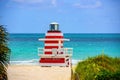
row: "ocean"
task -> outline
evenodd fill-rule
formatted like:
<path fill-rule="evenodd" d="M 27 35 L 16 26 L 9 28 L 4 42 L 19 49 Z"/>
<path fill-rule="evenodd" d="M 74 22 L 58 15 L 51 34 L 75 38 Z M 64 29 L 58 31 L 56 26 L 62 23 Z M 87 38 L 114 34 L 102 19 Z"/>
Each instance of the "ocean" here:
<path fill-rule="evenodd" d="M 64 42 L 64 47 L 69 47 L 73 48 L 73 50 L 72 63 L 75 64 L 79 61 L 87 59 L 89 57 L 96 56 L 103 53 L 109 56 L 116 57 L 120 57 L 120 34 L 80 34 L 66 33 L 68 34 L 64 34 L 64 38 L 67 38 L 71 40 L 68 42 Z M 9 40 L 8 45 L 11 50 L 10 63 L 13 64 L 30 64 L 34 65 L 39 64 L 38 47 L 43 47 L 44 45 L 44 43 L 37 40 L 40 38 L 42 38 L 46 35 L 44 34 L 39 33 L 41 34 L 36 33 L 38 34 L 10 34 L 9 36 Z"/>

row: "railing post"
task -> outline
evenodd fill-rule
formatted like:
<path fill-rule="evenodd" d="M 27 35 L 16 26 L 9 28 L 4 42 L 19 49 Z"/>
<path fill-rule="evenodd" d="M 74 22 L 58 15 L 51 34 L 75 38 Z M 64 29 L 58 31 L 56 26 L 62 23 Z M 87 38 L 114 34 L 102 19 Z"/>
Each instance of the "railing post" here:
<path fill-rule="evenodd" d="M 57 54 L 57 49 L 52 49 L 52 54 L 56 56 Z"/>

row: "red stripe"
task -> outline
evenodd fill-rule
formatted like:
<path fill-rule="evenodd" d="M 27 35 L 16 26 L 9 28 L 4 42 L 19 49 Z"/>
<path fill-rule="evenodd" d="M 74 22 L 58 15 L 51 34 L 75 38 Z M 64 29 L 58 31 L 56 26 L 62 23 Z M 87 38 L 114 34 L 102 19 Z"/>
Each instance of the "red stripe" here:
<path fill-rule="evenodd" d="M 52 52 L 45 52 L 45 54 L 52 54 Z"/>
<path fill-rule="evenodd" d="M 48 33 L 61 33 L 61 31 L 48 31 Z"/>
<path fill-rule="evenodd" d="M 59 46 L 46 46 L 43 48 L 48 49 L 57 48 L 57 50 Z M 60 47 L 63 48 L 63 46 Z"/>
<path fill-rule="evenodd" d="M 52 54 L 52 52 L 45 52 L 45 54 Z M 60 52 L 59 54 L 63 54 L 63 52 Z M 57 53 L 58 55 L 58 51 Z"/>
<path fill-rule="evenodd" d="M 45 50 L 46 49 L 58 48 L 58 46 L 45 46 Z"/>
<path fill-rule="evenodd" d="M 41 60 L 64 60 L 64 58 L 41 58 Z"/>
<path fill-rule="evenodd" d="M 45 41 L 45 43 L 60 43 L 57 41 Z M 63 41 L 60 42 L 63 43 Z"/>
<path fill-rule="evenodd" d="M 47 36 L 44 38 L 63 38 L 63 36 Z"/>
<path fill-rule="evenodd" d="M 64 63 L 65 61 L 65 59 L 63 58 L 40 58 L 42 59 L 38 62 L 43 63 Z"/>
<path fill-rule="evenodd" d="M 45 43 L 58 43 L 58 41 L 45 41 Z"/>

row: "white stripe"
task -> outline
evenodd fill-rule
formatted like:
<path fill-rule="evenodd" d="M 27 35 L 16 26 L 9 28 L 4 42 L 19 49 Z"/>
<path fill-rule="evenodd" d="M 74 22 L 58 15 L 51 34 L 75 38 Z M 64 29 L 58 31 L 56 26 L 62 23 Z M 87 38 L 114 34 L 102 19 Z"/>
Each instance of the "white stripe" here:
<path fill-rule="evenodd" d="M 56 56 L 52 54 L 39 54 L 37 55 L 45 58 L 49 57 L 48 58 L 54 57 L 52 56 Z M 73 55 L 71 54 L 67 54 L 63 53 L 65 54 L 57 54 L 56 57 L 60 57 L 61 58 L 67 56 L 71 57 Z"/>
<path fill-rule="evenodd" d="M 50 51 L 52 51 L 52 49 L 50 49 L 38 48 L 38 52 Z"/>
<path fill-rule="evenodd" d="M 45 52 L 49 52 L 50 51 L 51 53 L 52 49 L 44 49 Z"/>
<path fill-rule="evenodd" d="M 45 43 L 45 46 L 63 46 L 63 44 L 51 44 Z"/>
<path fill-rule="evenodd" d="M 70 41 L 70 39 L 64 39 L 66 38 L 60 39 L 58 38 L 52 39 L 40 38 L 39 41 Z"/>
<path fill-rule="evenodd" d="M 46 36 L 63 36 L 63 33 L 46 33 Z"/>
<path fill-rule="evenodd" d="M 61 63 L 57 62 L 59 63 L 40 63 L 40 66 L 66 66 L 68 65 L 64 62 L 65 63 Z"/>

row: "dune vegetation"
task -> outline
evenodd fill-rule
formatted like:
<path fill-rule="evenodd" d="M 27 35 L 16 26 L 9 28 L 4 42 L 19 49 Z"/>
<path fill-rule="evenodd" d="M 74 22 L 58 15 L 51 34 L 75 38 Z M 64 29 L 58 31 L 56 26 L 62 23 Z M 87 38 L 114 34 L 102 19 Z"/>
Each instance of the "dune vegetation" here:
<path fill-rule="evenodd" d="M 106 55 L 102 54 L 100 55 L 99 55 L 95 57 L 90 57 L 87 59 L 83 61 L 78 63 L 75 69 L 75 71 L 73 75 L 73 80 L 120 80 L 120 59 L 119 57 L 117 58 L 110 57 Z"/>

